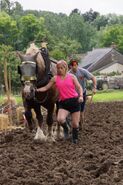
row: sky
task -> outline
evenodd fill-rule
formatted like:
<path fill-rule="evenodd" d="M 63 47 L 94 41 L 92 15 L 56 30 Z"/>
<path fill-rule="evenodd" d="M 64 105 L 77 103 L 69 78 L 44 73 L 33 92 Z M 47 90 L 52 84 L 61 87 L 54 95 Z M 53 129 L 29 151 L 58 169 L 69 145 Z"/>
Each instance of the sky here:
<path fill-rule="evenodd" d="M 81 13 L 84 13 L 90 10 L 91 9 L 93 9 L 93 11 L 97 11 L 98 12 L 102 15 L 105 15 L 110 13 L 114 13 L 118 15 L 123 15 L 123 0 L 15 0 L 17 1 L 21 4 L 24 10 L 31 9 L 29 10 L 33 10 L 50 11 L 56 13 L 64 13 L 68 15 L 72 12 L 71 11 L 75 9 L 75 8 L 79 9 Z"/>

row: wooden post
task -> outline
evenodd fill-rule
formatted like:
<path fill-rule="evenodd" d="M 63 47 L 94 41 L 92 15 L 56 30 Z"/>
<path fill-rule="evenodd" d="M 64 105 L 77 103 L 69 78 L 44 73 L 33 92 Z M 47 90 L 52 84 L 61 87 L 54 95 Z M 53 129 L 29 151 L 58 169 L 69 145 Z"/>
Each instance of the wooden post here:
<path fill-rule="evenodd" d="M 12 124 L 12 110 L 11 103 L 10 94 L 9 83 L 8 78 L 7 65 L 7 60 L 6 55 L 7 57 L 7 53 L 5 50 L 5 53 L 4 60 L 5 58 L 4 63 L 4 82 L 5 84 L 6 94 L 8 101 L 9 107 L 9 111 L 8 115 L 10 120 L 10 124 Z"/>
<path fill-rule="evenodd" d="M 8 80 L 9 84 L 8 87 L 9 85 L 9 91 L 10 97 L 12 92 L 11 85 L 11 71 L 9 69 L 9 82 Z"/>

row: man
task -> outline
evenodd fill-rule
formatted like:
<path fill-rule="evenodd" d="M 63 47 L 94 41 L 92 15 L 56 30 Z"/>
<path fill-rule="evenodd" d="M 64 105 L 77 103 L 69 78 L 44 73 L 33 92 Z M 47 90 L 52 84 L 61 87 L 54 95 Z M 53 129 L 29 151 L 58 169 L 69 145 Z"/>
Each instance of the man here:
<path fill-rule="evenodd" d="M 93 84 L 93 88 L 92 91 L 94 95 L 96 92 L 96 79 L 93 74 L 92 74 L 87 70 L 83 68 L 78 67 L 78 61 L 73 59 L 71 59 L 69 65 L 70 65 L 70 69 L 69 72 L 75 75 L 77 78 L 79 82 L 83 89 L 83 102 L 81 103 L 81 107 L 80 122 L 80 129 L 82 129 L 82 125 L 84 122 L 84 112 L 85 108 L 86 96 L 86 80 L 92 80 Z"/>

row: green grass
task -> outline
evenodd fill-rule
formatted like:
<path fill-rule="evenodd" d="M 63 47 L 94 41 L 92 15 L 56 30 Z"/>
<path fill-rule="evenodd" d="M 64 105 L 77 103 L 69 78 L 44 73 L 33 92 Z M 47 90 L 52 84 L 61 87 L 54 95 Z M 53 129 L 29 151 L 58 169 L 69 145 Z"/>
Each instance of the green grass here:
<path fill-rule="evenodd" d="M 17 104 L 22 105 L 22 100 L 21 96 L 13 96 L 16 100 Z M 4 100 L 5 96 L 0 95 L 0 104 L 3 104 L 4 103 L 3 98 Z"/>
<path fill-rule="evenodd" d="M 97 91 L 97 92 L 94 96 L 93 98 L 93 102 L 103 102 L 118 101 L 123 101 L 123 90 L 110 90 L 106 91 Z M 14 96 L 16 99 L 17 104 L 22 104 L 22 100 L 21 96 Z M 3 102 L 3 96 L 0 96 L 0 104 L 4 103 Z M 90 94 L 90 92 L 87 93 Z"/>
<path fill-rule="evenodd" d="M 20 96 L 15 96 L 17 104 L 20 104 L 18 105 L 23 104 L 22 99 L 22 97 Z"/>
<path fill-rule="evenodd" d="M 117 101 L 123 101 L 123 90 L 110 90 L 106 91 L 96 91 L 98 92 L 94 95 L 93 100 L 95 102 L 102 102 Z"/>

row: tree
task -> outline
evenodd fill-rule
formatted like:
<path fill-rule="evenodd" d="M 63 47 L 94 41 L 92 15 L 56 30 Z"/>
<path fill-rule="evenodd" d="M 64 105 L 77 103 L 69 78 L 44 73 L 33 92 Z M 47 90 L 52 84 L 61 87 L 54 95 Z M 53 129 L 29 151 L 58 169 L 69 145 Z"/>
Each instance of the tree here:
<path fill-rule="evenodd" d="M 107 27 L 105 26 L 109 24 L 108 23 L 109 20 L 107 16 L 103 15 L 100 16 L 99 14 L 93 22 L 93 25 L 96 26 L 98 31 L 103 27 Z"/>
<path fill-rule="evenodd" d="M 72 10 L 72 13 L 71 11 L 70 15 L 75 14 L 79 14 L 80 15 L 81 14 L 80 10 L 76 8 L 77 9 Z"/>
<path fill-rule="evenodd" d="M 89 11 L 83 14 L 82 15 L 84 19 L 85 22 L 90 22 L 90 23 L 94 21 L 97 17 L 98 15 L 99 17 L 99 12 L 93 11 L 91 8 Z"/>
<path fill-rule="evenodd" d="M 44 19 L 42 18 L 37 18 L 33 15 L 32 14 L 28 14 L 28 15 L 21 17 L 18 21 L 18 28 L 20 31 L 19 35 L 19 39 L 22 44 L 23 45 L 19 48 L 22 49 L 21 47 L 27 47 L 27 45 L 31 42 L 29 41 L 34 41 L 36 38 L 36 40 L 39 39 L 45 35 L 44 32 Z"/>
<path fill-rule="evenodd" d="M 16 12 L 16 14 L 20 12 L 18 11 L 22 11 L 23 9 L 20 3 L 16 1 L 15 2 L 11 1 L 11 2 L 8 0 L 1 0 L 0 3 L 0 10 L 5 12 L 10 15 L 11 15 Z"/>
<path fill-rule="evenodd" d="M 123 25 L 114 25 L 112 26 L 106 27 L 103 32 L 101 41 L 101 45 L 104 47 L 110 47 L 112 44 L 113 41 L 116 45 L 118 50 L 122 53 L 123 53 Z"/>
<path fill-rule="evenodd" d="M 72 55 L 70 54 L 76 54 L 78 49 L 81 48 L 81 44 L 76 41 L 77 40 L 72 40 L 64 36 L 62 39 L 62 42 L 59 40 L 58 44 L 57 42 L 54 48 L 51 53 L 52 57 L 56 58 L 57 59 L 62 59 L 60 58 L 66 59 L 68 59 L 66 58 Z M 56 52 L 57 50 L 58 54 Z"/>
<path fill-rule="evenodd" d="M 18 31 L 16 21 L 13 20 L 9 15 L 4 12 L 1 12 L 0 15 L 0 44 L 11 45 L 12 47 L 16 47 L 16 44 L 18 36 Z"/>
<path fill-rule="evenodd" d="M 81 16 L 77 14 L 71 14 L 73 15 L 69 16 L 68 22 L 67 24 L 68 26 L 66 30 L 66 34 L 71 40 L 75 40 L 81 44 L 81 48 L 79 48 L 78 52 L 86 52 L 86 51 L 91 49 L 92 48 L 91 41 L 92 36 L 95 34 L 95 30 L 89 23 L 85 23 L 82 16 Z"/>
<path fill-rule="evenodd" d="M 118 16 L 115 14 L 108 14 L 107 17 L 108 21 L 108 25 L 111 25 L 109 26 L 119 24 L 120 22 L 119 16 Z"/>
<path fill-rule="evenodd" d="M 12 47 L 11 46 L 7 46 L 3 44 L 1 45 L 0 46 L 0 67 L 1 73 L 0 84 L 4 84 L 4 62 L 6 61 L 7 63 L 8 77 L 10 72 L 11 78 L 12 89 L 14 89 L 14 90 L 18 88 L 19 86 L 20 88 L 20 81 L 18 80 L 19 78 L 19 76 L 17 72 L 17 66 L 18 66 L 20 61 L 18 60 L 20 59 L 17 59 L 15 52 L 14 52 Z"/>

